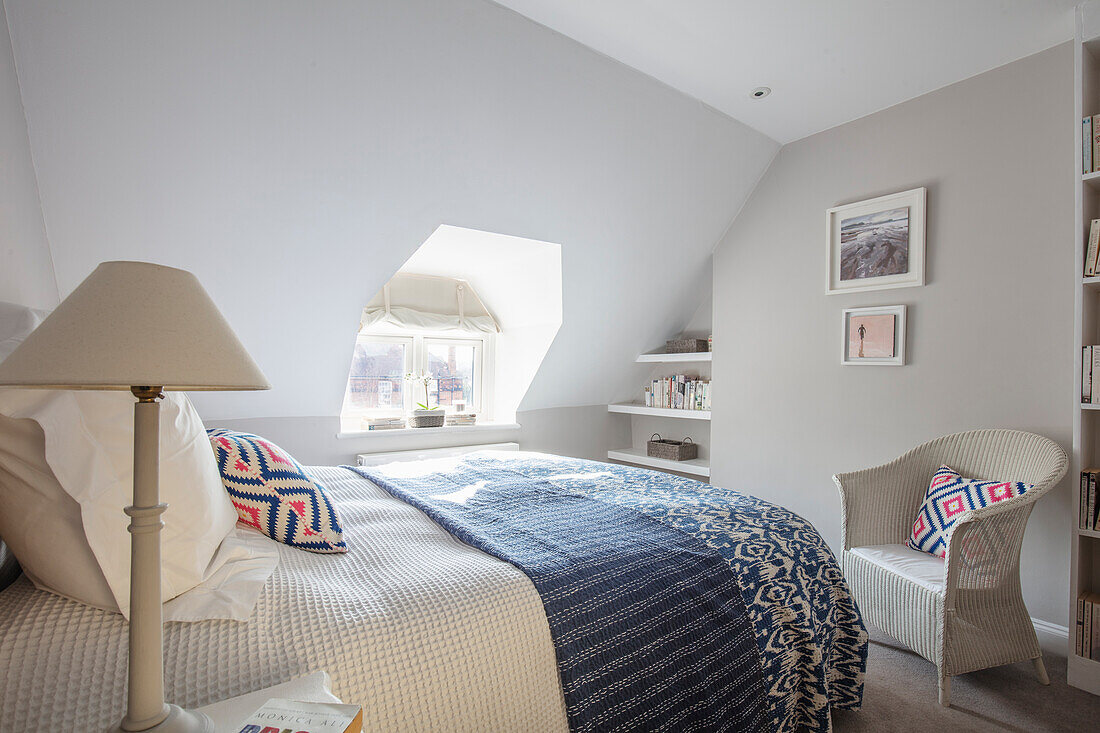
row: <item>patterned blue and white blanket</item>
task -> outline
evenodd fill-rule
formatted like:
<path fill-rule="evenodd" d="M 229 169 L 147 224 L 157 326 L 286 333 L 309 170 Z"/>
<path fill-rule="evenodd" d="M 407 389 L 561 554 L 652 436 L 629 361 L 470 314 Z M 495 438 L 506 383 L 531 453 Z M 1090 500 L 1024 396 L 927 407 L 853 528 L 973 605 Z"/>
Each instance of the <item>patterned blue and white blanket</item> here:
<path fill-rule="evenodd" d="M 763 501 L 688 479 L 647 470 L 539 454 L 476 453 L 417 472 L 385 467 L 353 469 L 390 493 L 419 508 L 459 539 L 518 567 L 529 576 L 542 598 L 555 646 L 570 725 L 573 730 L 655 730 L 758 731 L 829 730 L 829 707 L 857 708 L 861 702 L 868 636 L 835 559 L 815 529 L 795 514 Z"/>

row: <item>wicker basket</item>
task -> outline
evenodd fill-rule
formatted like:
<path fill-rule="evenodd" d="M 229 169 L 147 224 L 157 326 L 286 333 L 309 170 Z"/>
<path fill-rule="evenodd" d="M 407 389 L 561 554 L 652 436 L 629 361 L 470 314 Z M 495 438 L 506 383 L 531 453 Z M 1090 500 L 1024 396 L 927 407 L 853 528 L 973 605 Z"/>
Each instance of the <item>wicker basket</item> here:
<path fill-rule="evenodd" d="M 708 339 L 677 339 L 666 341 L 666 353 L 699 353 L 708 351 Z"/>
<path fill-rule="evenodd" d="M 669 460 L 680 461 L 695 459 L 698 455 L 698 447 L 689 436 L 682 441 L 678 441 L 662 439 L 660 435 L 655 433 L 647 443 L 647 456 Z"/>
<path fill-rule="evenodd" d="M 415 410 L 408 418 L 408 426 L 411 428 L 420 428 L 443 427 L 445 419 L 445 412 L 441 409 L 428 411 Z"/>

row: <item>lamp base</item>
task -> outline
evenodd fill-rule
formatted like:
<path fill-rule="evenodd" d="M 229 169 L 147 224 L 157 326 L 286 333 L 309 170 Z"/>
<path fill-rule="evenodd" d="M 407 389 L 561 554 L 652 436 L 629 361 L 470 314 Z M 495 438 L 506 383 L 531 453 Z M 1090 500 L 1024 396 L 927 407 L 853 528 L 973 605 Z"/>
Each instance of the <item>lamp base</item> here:
<path fill-rule="evenodd" d="M 168 705 L 169 713 L 167 717 L 158 724 L 146 729 L 141 729 L 141 733 L 214 733 L 215 729 L 212 721 L 208 716 L 202 713 L 181 708 L 175 705 Z M 139 729 L 127 728 L 121 725 L 112 729 L 109 733 L 135 733 Z"/>

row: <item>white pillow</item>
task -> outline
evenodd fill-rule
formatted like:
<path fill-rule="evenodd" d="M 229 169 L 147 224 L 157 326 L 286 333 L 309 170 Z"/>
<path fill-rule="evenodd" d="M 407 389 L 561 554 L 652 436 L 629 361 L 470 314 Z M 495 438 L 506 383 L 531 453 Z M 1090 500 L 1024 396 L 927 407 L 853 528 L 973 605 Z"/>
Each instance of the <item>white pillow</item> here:
<path fill-rule="evenodd" d="M 65 492 L 48 466 L 45 455 L 45 437 L 40 426 L 31 419 L 13 419 L 0 414 L 0 536 L 18 560 L 24 572 L 38 588 L 53 589 L 60 594 L 99 608 L 117 611 L 117 603 L 84 534 L 79 504 Z"/>
<path fill-rule="evenodd" d="M 129 520 L 122 509 L 132 503 L 133 396 L 125 392 L 63 391 L 0 389 L 0 415 L 36 421 L 44 433 L 46 467 L 71 500 L 77 503 L 85 540 L 113 597 L 110 606 L 128 616 L 130 548 Z M 169 393 L 161 403 L 160 428 L 160 498 L 170 506 L 162 517 L 162 600 L 168 600 L 200 584 L 219 569 L 222 562 L 212 562 L 221 543 L 233 530 L 238 516 L 223 487 L 202 422 L 187 397 L 181 393 Z M 30 578 L 59 594 L 103 608 L 105 599 L 87 589 L 87 557 L 59 540 L 71 531 L 72 507 L 48 492 L 23 493 L 31 503 L 11 517 L 11 508 L 0 505 L 0 536 L 5 536 L 5 525 L 21 525 L 33 517 L 40 523 L 33 532 L 13 533 L 12 538 L 24 545 L 22 554 L 16 543 L 9 543 Z M 19 332 L 0 332 L 0 348 L 8 351 L 36 326 L 40 319 L 24 318 Z M 11 315 L 15 306 L 0 306 L 0 328 L 18 322 Z M 0 474 L 0 494 L 13 494 Z M 42 543 L 28 553 L 27 542 Z"/>

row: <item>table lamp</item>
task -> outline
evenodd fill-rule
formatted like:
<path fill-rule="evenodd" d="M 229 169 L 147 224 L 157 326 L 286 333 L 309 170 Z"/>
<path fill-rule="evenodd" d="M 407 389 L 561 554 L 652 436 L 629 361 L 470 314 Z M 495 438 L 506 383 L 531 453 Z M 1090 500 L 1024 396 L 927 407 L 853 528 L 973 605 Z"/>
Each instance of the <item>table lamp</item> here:
<path fill-rule="evenodd" d="M 163 390 L 265 390 L 271 387 L 194 275 L 186 271 L 148 263 L 119 261 L 101 263 L 0 365 L 0 386 L 63 390 L 129 390 L 135 396 L 133 504 L 124 510 L 130 516 L 131 568 L 127 710 L 118 730 L 169 733 L 214 731 L 209 717 L 164 702 L 160 549 L 161 515 L 168 507 L 159 501 L 159 401 Z"/>

